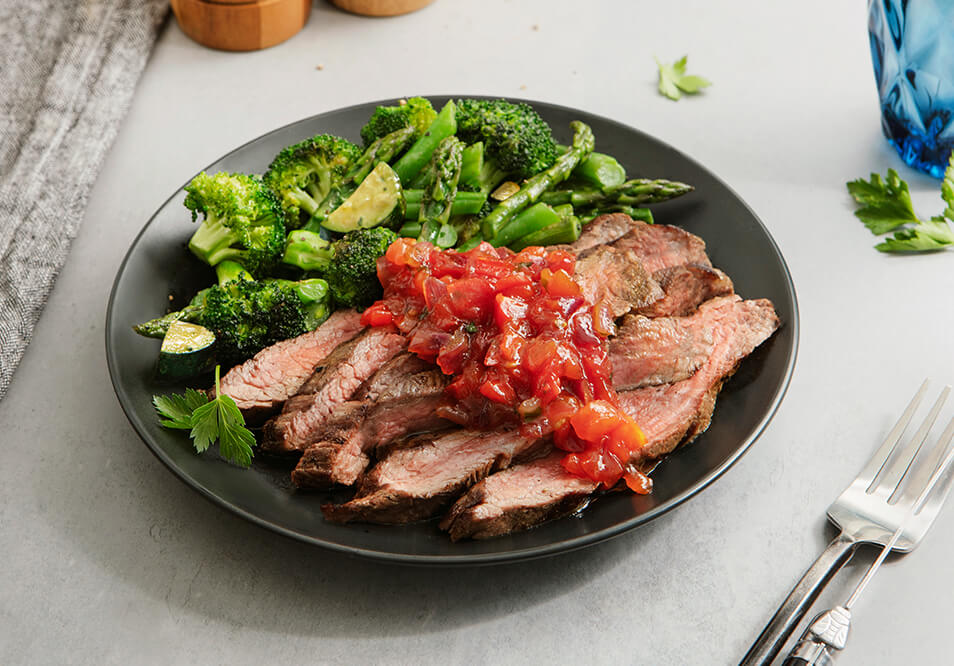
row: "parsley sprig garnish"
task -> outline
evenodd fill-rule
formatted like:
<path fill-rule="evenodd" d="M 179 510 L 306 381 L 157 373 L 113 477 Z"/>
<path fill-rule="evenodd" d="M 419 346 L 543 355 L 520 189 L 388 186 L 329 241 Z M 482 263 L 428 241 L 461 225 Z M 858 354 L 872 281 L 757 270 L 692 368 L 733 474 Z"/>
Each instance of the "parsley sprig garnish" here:
<path fill-rule="evenodd" d="M 656 57 L 656 62 L 659 72 L 659 78 L 658 89 L 661 94 L 673 100 L 679 100 L 683 93 L 690 94 L 699 93 L 702 89 L 711 85 L 710 81 L 700 76 L 686 74 L 687 56 L 684 57 L 670 65 L 662 63 Z"/>
<path fill-rule="evenodd" d="M 155 395 L 152 401 L 160 417 L 160 424 L 168 428 L 189 430 L 196 451 L 202 453 L 218 440 L 220 455 L 230 462 L 242 467 L 250 467 L 256 441 L 253 433 L 245 427 L 244 417 L 232 398 L 220 392 L 220 366 L 215 367 L 215 397 L 211 399 L 205 394 L 190 388 L 183 394 Z"/>
<path fill-rule="evenodd" d="M 952 154 L 941 187 L 941 197 L 947 206 L 943 213 L 924 221 L 915 213 L 907 184 L 893 169 L 889 169 L 884 179 L 878 174 L 872 173 L 869 182 L 859 178 L 846 184 L 850 194 L 860 206 L 854 213 L 874 235 L 882 235 L 894 231 L 893 235 L 874 246 L 881 252 L 912 253 L 942 250 L 954 246 L 954 231 L 948 222 L 954 221 L 954 154 Z"/>

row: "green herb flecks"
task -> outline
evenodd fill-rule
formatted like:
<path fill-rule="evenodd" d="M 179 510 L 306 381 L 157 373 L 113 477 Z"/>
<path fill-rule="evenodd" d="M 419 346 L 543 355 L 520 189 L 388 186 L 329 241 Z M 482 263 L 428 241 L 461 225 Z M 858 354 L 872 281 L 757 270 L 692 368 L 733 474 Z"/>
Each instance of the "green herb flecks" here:
<path fill-rule="evenodd" d="M 687 56 L 683 57 L 670 65 L 662 63 L 656 58 L 659 74 L 658 91 L 663 95 L 675 101 L 680 99 L 683 93 L 688 94 L 697 94 L 704 88 L 711 85 L 710 81 L 700 76 L 686 74 Z"/>

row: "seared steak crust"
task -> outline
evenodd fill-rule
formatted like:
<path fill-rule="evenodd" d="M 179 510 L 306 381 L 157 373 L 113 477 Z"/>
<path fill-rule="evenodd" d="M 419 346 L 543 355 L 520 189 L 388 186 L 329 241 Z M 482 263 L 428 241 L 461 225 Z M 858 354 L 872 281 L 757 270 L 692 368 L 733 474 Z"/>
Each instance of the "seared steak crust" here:
<path fill-rule="evenodd" d="M 221 380 L 221 391 L 233 398 L 248 420 L 254 422 L 277 410 L 290 397 L 297 393 L 319 364 L 339 345 L 353 338 L 364 328 L 360 323 L 360 314 L 352 310 L 341 310 L 334 313 L 316 330 L 289 340 L 283 341 L 262 350 L 252 358 L 230 370 Z"/>

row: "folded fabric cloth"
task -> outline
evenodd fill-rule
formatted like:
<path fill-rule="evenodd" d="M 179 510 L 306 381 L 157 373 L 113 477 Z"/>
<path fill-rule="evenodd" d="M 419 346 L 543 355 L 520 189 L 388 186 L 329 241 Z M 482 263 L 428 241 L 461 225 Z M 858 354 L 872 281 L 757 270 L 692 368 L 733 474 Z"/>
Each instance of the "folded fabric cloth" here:
<path fill-rule="evenodd" d="M 0 400 L 4 395 L 84 215 L 89 193 L 131 100 L 136 85 L 169 6 L 167 0 L 0 0 L 0 137 Z"/>

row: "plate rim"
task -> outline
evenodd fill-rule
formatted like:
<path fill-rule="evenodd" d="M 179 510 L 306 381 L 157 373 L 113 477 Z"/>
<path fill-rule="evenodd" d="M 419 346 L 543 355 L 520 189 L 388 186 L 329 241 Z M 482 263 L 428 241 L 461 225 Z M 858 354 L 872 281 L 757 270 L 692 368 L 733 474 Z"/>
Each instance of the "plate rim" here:
<path fill-rule="evenodd" d="M 800 317 L 797 294 L 789 267 L 774 237 L 750 205 L 718 175 L 689 155 L 665 141 L 623 122 L 580 108 L 525 98 L 507 97 L 509 101 L 571 113 L 582 113 L 653 142 L 676 154 L 692 166 L 703 171 L 734 197 L 757 224 L 777 256 L 792 308 L 791 318 L 782 324 L 791 329 L 792 345 L 781 379 L 764 414 L 748 435 L 724 461 L 696 482 L 663 504 L 631 518 L 594 532 L 542 545 L 499 552 L 457 555 L 396 553 L 327 541 L 269 521 L 217 495 L 180 470 L 160 447 L 151 442 L 143 423 L 127 401 L 124 388 L 119 385 L 118 361 L 111 343 L 115 300 L 120 283 L 132 254 L 161 211 L 184 190 L 186 181 L 157 207 L 131 242 L 117 270 L 107 302 L 104 340 L 107 366 L 112 386 L 124 414 L 140 439 L 168 470 L 211 503 L 271 532 L 295 540 L 350 556 L 412 566 L 480 566 L 523 561 L 567 553 L 611 539 L 651 521 L 683 504 L 707 488 L 724 474 L 747 452 L 772 421 L 789 388 L 798 356 L 800 336 Z M 326 115 L 343 113 L 371 105 L 393 104 L 397 98 L 384 98 L 327 110 L 280 126 L 246 141 L 205 166 L 203 171 L 264 138 L 300 124 L 319 119 Z M 464 94 L 421 95 L 428 98 L 450 98 L 495 99 L 497 96 Z"/>

